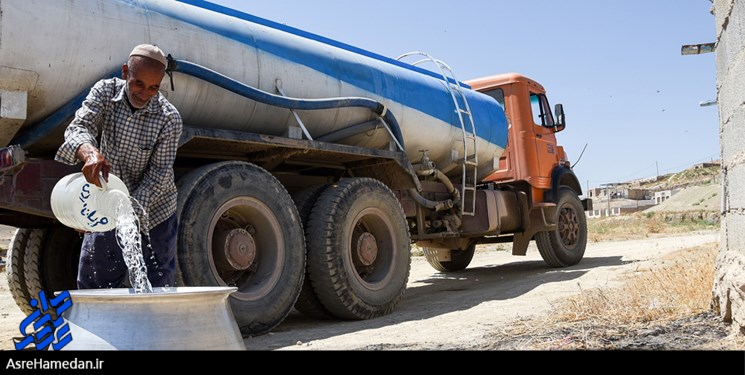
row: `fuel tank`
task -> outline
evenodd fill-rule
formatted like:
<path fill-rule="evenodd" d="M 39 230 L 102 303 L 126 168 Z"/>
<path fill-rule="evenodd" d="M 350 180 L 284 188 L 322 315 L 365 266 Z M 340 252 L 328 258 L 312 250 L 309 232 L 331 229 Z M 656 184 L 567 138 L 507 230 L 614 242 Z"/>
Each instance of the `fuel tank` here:
<path fill-rule="evenodd" d="M 366 97 L 382 103 L 398 121 L 407 154 L 413 163 L 421 159 L 421 149 L 447 174 L 456 175 L 461 170 L 454 167 L 464 153 L 464 133 L 472 133 L 467 113 L 465 131 L 454 101 L 463 109 L 466 105 L 438 69 L 430 70 L 304 31 L 204 1 L 192 0 L 0 0 L 0 100 L 26 106 L 21 120 L 0 122 L 0 148 L 39 130 L 38 123 L 60 116 L 60 125 L 35 137 L 35 141 L 25 148 L 35 157 L 51 157 L 62 140 L 62 133 L 72 114 L 60 113 L 60 108 L 75 98 L 85 94 L 97 80 L 119 74 L 132 47 L 141 43 L 155 43 L 175 59 L 192 62 L 264 91 L 304 99 L 347 97 Z M 224 129 L 282 136 L 297 121 L 289 110 L 253 101 L 192 76 L 174 72 L 173 89 L 167 76 L 160 90 L 179 110 L 186 126 Z M 503 110 L 493 98 L 479 93 L 458 81 L 467 102 L 475 128 L 479 178 L 494 172 L 507 142 L 507 121 Z M 363 108 L 297 111 L 312 138 L 316 138 L 377 119 L 377 115 Z M 334 142 L 357 146 L 377 148 L 388 147 L 391 138 L 383 126 L 375 126 L 357 134 L 348 134 Z M 467 138 L 471 154 L 473 141 Z"/>

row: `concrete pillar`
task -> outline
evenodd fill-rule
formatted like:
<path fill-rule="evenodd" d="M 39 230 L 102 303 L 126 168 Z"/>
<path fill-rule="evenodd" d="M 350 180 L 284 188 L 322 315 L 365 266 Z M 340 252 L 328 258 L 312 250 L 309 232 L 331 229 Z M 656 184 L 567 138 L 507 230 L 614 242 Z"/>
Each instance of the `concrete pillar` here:
<path fill-rule="evenodd" d="M 724 320 L 732 323 L 733 329 L 745 332 L 745 145 L 742 140 L 745 135 L 745 40 L 745 2 L 734 0 L 714 0 L 712 8 L 716 24 L 716 37 L 717 95 L 720 123 L 720 144 L 722 159 L 722 200 L 720 248 L 715 272 L 712 305 Z"/>

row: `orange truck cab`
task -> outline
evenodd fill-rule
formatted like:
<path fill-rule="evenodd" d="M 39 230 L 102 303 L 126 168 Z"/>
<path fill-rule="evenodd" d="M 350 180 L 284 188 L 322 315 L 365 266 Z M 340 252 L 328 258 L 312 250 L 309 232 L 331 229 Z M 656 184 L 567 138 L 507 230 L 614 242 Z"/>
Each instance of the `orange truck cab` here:
<path fill-rule="evenodd" d="M 587 240 L 586 211 L 592 209 L 592 200 L 580 199 L 582 189 L 563 148 L 557 144 L 556 134 L 566 128 L 563 106 L 558 103 L 552 112 L 545 88 L 537 82 L 521 74 L 507 73 L 464 82 L 475 90 L 491 96 L 502 105 L 508 120 L 508 143 L 499 160 L 499 169 L 480 181 L 476 199 L 480 208 L 474 217 L 464 217 L 461 227 L 461 238 L 449 241 L 433 239 L 419 242 L 431 264 L 441 270 L 456 270 L 469 261 L 475 244 L 513 242 L 512 255 L 525 255 L 530 241 L 534 240 L 542 257 L 550 266 L 563 267 L 577 264 L 583 257 Z"/>
<path fill-rule="evenodd" d="M 556 104 L 555 111 L 552 111 L 544 87 L 532 79 L 517 73 L 507 73 L 478 79 L 466 82 L 474 89 L 495 98 L 504 108 L 509 122 L 507 146 L 499 161 L 499 169 L 487 177 L 483 182 L 506 183 L 526 182 L 530 187 L 532 204 L 538 204 L 546 201 L 546 193 L 559 186 L 564 185 L 571 187 L 578 195 L 582 194 L 580 183 L 572 171 L 570 162 L 562 146 L 558 145 L 555 134 L 563 130 L 566 126 L 562 104 Z M 585 199 L 582 206 L 591 206 L 591 200 Z M 585 207 L 586 211 L 592 207 Z"/>

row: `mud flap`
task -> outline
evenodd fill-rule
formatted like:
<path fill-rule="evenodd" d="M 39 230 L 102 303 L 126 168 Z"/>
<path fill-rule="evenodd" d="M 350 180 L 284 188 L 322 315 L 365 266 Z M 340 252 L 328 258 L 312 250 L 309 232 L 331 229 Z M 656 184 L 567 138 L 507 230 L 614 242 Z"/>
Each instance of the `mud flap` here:
<path fill-rule="evenodd" d="M 582 200 L 581 199 L 582 206 L 585 212 L 586 211 L 592 211 L 593 209 L 593 202 L 591 198 L 586 198 Z"/>
<path fill-rule="evenodd" d="M 512 255 L 526 255 L 527 249 L 531 240 L 536 233 L 546 231 L 552 231 L 557 229 L 557 225 L 556 221 L 557 215 L 557 207 L 555 203 L 541 203 L 536 205 L 530 209 L 528 222 L 525 223 L 525 232 L 515 233 L 513 237 L 513 244 Z"/>

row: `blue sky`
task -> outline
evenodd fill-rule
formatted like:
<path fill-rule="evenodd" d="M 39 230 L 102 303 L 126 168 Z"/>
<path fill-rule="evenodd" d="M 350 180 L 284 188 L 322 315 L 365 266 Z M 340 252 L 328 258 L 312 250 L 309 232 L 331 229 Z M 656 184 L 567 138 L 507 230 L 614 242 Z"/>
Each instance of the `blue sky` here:
<path fill-rule="evenodd" d="M 720 159 L 718 106 L 700 107 L 699 102 L 716 99 L 715 53 L 682 56 L 681 45 L 714 42 L 716 29 L 709 0 L 626 0 L 622 1 L 558 0 L 509 1 L 499 0 L 448 1 L 440 0 L 419 1 L 383 0 L 356 2 L 337 0 L 274 0 L 270 1 L 214 0 L 212 2 L 333 39 L 392 58 L 409 51 L 424 51 L 450 65 L 458 79 L 465 80 L 506 72 L 522 73 L 544 84 L 552 104 L 563 103 L 568 127 L 556 136 L 574 163 L 586 145 L 586 149 L 574 170 L 584 188 L 680 171 L 696 163 Z"/>

